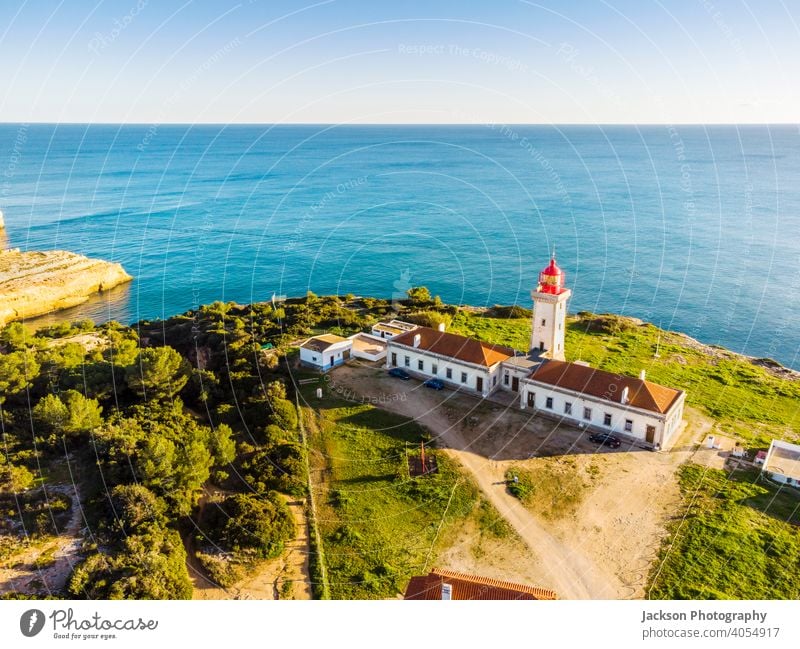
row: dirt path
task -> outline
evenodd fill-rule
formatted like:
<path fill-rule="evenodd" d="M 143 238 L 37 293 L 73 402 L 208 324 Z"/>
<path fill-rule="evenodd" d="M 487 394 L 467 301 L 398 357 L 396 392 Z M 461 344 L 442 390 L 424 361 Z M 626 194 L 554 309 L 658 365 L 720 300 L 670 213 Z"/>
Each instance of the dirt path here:
<path fill-rule="evenodd" d="M 608 599 L 642 597 L 649 567 L 665 532 L 666 521 L 679 505 L 680 497 L 675 476 L 676 468 L 696 451 L 695 439 L 702 439 L 711 422 L 701 419 L 682 432 L 680 445 L 672 452 L 654 453 L 638 449 L 617 453 L 588 444 L 580 431 L 564 427 L 522 411 L 446 390 L 439 392 L 423 388 L 418 382 L 393 380 L 376 368 L 353 366 L 339 367 L 332 375 L 331 387 L 344 389 L 390 411 L 416 419 L 433 433 L 439 446 L 443 447 L 469 471 L 483 494 L 513 528 L 531 552 L 529 573 L 536 573 L 538 585 L 555 589 L 563 599 Z M 545 520 L 506 491 L 505 472 L 509 467 L 529 465 L 534 457 L 557 462 L 569 458 L 578 471 L 593 463 L 603 475 L 587 492 L 587 497 L 576 514 L 557 521 Z"/>
<path fill-rule="evenodd" d="M 71 499 L 70 519 L 59 535 L 43 543 L 29 547 L 6 562 L 13 567 L 0 569 L 0 594 L 13 592 L 24 594 L 57 594 L 64 588 L 73 568 L 79 560 L 79 556 L 82 540 L 80 533 L 83 519 L 79 488 L 75 484 L 51 486 L 47 488 L 51 493 L 62 493 Z M 36 568 L 34 564 L 37 558 L 52 553 L 53 563 L 43 568 Z"/>

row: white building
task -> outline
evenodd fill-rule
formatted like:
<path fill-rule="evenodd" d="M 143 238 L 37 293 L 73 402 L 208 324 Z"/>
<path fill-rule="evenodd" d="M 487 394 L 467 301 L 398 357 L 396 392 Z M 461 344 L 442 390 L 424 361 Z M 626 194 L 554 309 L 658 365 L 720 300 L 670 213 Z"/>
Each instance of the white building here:
<path fill-rule="evenodd" d="M 352 341 L 351 357 L 358 358 L 370 361 L 379 361 L 386 358 L 387 350 L 387 341 L 378 337 L 365 333 L 357 333 L 347 338 Z"/>
<path fill-rule="evenodd" d="M 373 325 L 371 329 L 372 335 L 383 339 L 388 340 L 407 332 L 416 329 L 418 325 L 394 319 L 388 322 L 380 322 Z"/>
<path fill-rule="evenodd" d="M 333 334 L 324 334 L 309 338 L 300 347 L 300 360 L 302 364 L 322 371 L 326 371 L 345 362 L 350 357 L 351 349 L 353 344 L 352 340 Z"/>
<path fill-rule="evenodd" d="M 647 381 L 643 371 L 638 379 L 591 368 L 585 364 L 567 362 L 556 360 L 544 360 L 531 374 L 520 382 L 520 408 L 534 409 L 541 413 L 588 429 L 607 432 L 637 441 L 656 449 L 663 448 L 678 429 L 682 419 L 685 397 L 685 393 Z"/>
<path fill-rule="evenodd" d="M 387 359 L 387 368 L 400 367 L 412 374 L 425 378 L 436 377 L 454 388 L 465 389 L 486 396 L 499 387 L 502 363 L 516 354 L 513 349 L 486 343 L 463 336 L 425 327 L 418 328 L 395 337 L 388 341 Z"/>
<path fill-rule="evenodd" d="M 779 440 L 773 440 L 767 453 L 762 468 L 762 473 L 766 473 L 774 481 L 794 487 L 800 488 L 800 445 L 790 443 Z"/>

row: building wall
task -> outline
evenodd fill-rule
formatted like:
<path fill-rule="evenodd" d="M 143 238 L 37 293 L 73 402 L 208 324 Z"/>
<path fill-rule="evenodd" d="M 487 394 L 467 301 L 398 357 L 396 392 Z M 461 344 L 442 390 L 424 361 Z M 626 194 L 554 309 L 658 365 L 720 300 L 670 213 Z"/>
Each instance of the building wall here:
<path fill-rule="evenodd" d="M 572 293 L 568 290 L 559 295 L 546 294 L 532 291 L 531 296 L 534 302 L 534 309 L 532 319 L 532 331 L 530 349 L 543 349 L 550 352 L 550 357 L 559 360 L 564 360 L 565 323 L 567 308 L 567 301 Z"/>
<path fill-rule="evenodd" d="M 349 357 L 349 353 L 352 343 L 348 341 L 345 343 L 338 343 L 330 347 L 323 352 L 317 352 L 306 348 L 300 347 L 300 360 L 302 364 L 326 371 L 334 367 L 343 363 Z M 334 363 L 330 362 L 330 356 L 334 356 Z"/>
<path fill-rule="evenodd" d="M 483 380 L 483 388 L 481 394 L 486 396 L 498 388 L 501 379 L 499 362 L 489 369 L 467 363 L 461 362 L 455 359 L 442 357 L 420 349 L 413 349 L 397 346 L 389 342 L 387 353 L 387 367 L 400 367 L 412 373 L 426 378 L 437 377 L 450 386 L 477 391 L 476 380 L 480 376 Z M 462 381 L 462 373 L 466 375 L 466 381 Z M 396 363 L 393 362 L 393 354 L 396 354 Z M 451 377 L 446 374 L 449 368 Z"/>
<path fill-rule="evenodd" d="M 646 443 L 646 428 L 649 424 L 655 427 L 654 440 L 653 444 L 662 449 L 679 425 L 682 411 L 682 401 L 674 407 L 666 416 L 628 407 L 602 399 L 598 399 L 529 380 L 521 382 L 520 399 L 520 408 L 530 409 L 528 398 L 529 393 L 535 394 L 534 407 L 543 413 L 568 420 L 574 424 L 581 424 L 639 440 Z M 592 411 L 589 419 L 584 418 L 584 408 L 588 408 Z M 606 413 L 612 416 L 610 425 L 606 424 L 605 417 Z M 566 403 L 571 403 L 571 413 L 566 412 Z M 547 407 L 547 398 L 552 398 L 552 407 Z M 626 431 L 626 423 L 629 419 L 632 428 Z M 670 421 L 670 426 L 666 426 L 666 421 Z"/>

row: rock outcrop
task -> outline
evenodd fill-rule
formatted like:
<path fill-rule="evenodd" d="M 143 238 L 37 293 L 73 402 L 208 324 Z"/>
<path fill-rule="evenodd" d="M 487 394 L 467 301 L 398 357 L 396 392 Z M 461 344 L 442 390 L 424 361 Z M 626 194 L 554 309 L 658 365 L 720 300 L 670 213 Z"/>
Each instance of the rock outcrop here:
<path fill-rule="evenodd" d="M 0 251 L 0 326 L 16 319 L 27 318 L 74 306 L 82 303 L 95 293 L 113 288 L 132 279 L 119 264 L 90 258 L 66 251 L 24 252 L 17 250 Z"/>

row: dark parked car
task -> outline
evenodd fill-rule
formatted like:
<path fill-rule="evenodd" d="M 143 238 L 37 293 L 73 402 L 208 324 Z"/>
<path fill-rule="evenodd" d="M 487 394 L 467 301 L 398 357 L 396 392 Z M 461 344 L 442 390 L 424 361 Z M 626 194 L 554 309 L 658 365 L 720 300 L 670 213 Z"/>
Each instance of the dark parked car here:
<path fill-rule="evenodd" d="M 621 445 L 621 440 L 615 436 L 607 433 L 595 433 L 588 438 L 593 442 L 613 448 L 619 448 Z"/>
<path fill-rule="evenodd" d="M 445 387 L 443 381 L 437 378 L 430 378 L 424 382 L 424 385 L 429 388 L 437 390 L 441 390 Z"/>
<path fill-rule="evenodd" d="M 389 370 L 389 375 L 404 380 L 410 380 L 410 375 L 406 371 L 400 368 L 395 367 Z"/>

